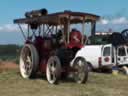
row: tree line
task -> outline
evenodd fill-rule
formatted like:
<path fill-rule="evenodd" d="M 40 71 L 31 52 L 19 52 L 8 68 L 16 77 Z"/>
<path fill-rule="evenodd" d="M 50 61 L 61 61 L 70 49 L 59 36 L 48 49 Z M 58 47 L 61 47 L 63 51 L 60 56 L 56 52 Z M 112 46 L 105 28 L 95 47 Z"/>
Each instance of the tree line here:
<path fill-rule="evenodd" d="M 15 55 L 19 54 L 21 47 L 21 46 L 13 44 L 9 44 L 7 45 L 0 45 L 0 56 L 5 55 L 3 56 L 8 55 Z"/>

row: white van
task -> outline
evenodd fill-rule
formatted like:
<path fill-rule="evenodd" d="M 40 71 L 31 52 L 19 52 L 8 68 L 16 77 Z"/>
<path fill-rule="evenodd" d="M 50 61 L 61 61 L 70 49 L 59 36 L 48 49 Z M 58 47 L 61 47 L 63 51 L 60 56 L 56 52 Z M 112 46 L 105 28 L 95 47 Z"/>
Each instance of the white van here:
<path fill-rule="evenodd" d="M 88 63 L 90 69 L 106 68 L 112 68 L 112 66 L 117 65 L 117 66 L 121 66 L 128 65 L 128 46 L 124 45 L 116 46 L 116 47 L 112 45 L 112 44 L 107 41 L 107 37 L 103 36 L 95 36 L 95 38 L 93 38 L 93 42 L 92 44 L 87 43 L 87 45 L 86 45 L 76 53 L 76 57 L 78 57 L 79 56 L 84 58 Z"/>
<path fill-rule="evenodd" d="M 76 57 L 80 57 L 79 56 L 84 58 L 88 63 L 91 68 L 96 69 L 103 67 L 110 67 L 116 62 L 113 60 L 113 56 L 116 56 L 113 54 L 112 56 L 111 52 L 112 54 L 112 45 L 110 44 L 106 45 L 87 45 L 85 46 L 77 52 Z"/>

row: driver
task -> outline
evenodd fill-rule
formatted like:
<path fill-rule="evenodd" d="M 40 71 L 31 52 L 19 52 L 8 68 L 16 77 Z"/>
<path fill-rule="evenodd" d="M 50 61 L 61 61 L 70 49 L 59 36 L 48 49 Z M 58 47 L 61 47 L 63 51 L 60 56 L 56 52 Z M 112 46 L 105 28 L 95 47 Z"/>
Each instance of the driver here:
<path fill-rule="evenodd" d="M 78 30 L 74 28 L 74 30 L 73 28 L 70 34 L 70 41 L 76 43 L 80 43 L 82 38 L 82 36 L 80 32 L 79 30 L 78 32 Z"/>
<path fill-rule="evenodd" d="M 68 46 L 70 48 L 76 48 L 74 47 L 81 48 L 82 47 L 81 43 L 82 39 L 82 35 L 81 32 L 76 29 L 72 29 L 72 31 L 70 33 L 70 42 Z"/>

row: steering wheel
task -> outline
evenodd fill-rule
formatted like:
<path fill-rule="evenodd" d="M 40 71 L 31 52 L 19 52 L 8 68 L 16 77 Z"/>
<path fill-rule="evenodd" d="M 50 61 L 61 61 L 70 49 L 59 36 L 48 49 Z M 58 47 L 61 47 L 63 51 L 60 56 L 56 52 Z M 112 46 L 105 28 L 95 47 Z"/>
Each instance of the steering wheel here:
<path fill-rule="evenodd" d="M 121 32 L 121 33 L 124 39 L 128 42 L 128 29 L 126 29 Z"/>

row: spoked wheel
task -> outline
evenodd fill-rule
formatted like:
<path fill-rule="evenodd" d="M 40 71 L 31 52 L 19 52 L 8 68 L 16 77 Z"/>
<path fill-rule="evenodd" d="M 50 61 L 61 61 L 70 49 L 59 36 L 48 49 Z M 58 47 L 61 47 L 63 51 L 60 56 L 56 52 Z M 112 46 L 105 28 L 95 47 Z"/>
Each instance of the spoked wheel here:
<path fill-rule="evenodd" d="M 46 73 L 47 79 L 50 84 L 56 84 L 57 83 L 59 78 L 60 78 L 61 72 L 61 64 L 59 58 L 56 56 L 51 56 L 48 60 L 47 64 Z"/>
<path fill-rule="evenodd" d="M 34 77 L 35 73 L 36 73 L 39 61 L 39 59 L 37 51 L 35 47 L 31 44 L 27 44 L 22 48 L 20 56 L 20 72 L 23 78 L 29 78 Z"/>
<path fill-rule="evenodd" d="M 82 84 L 80 83 L 85 83 L 87 81 L 88 77 L 88 65 L 85 59 L 81 57 L 77 57 L 74 62 L 73 65 L 74 70 L 75 68 L 75 72 L 72 74 L 74 74 L 74 78 L 77 83 Z"/>
<path fill-rule="evenodd" d="M 125 40 L 128 42 L 128 29 L 126 29 L 121 32 L 121 33 Z"/>

